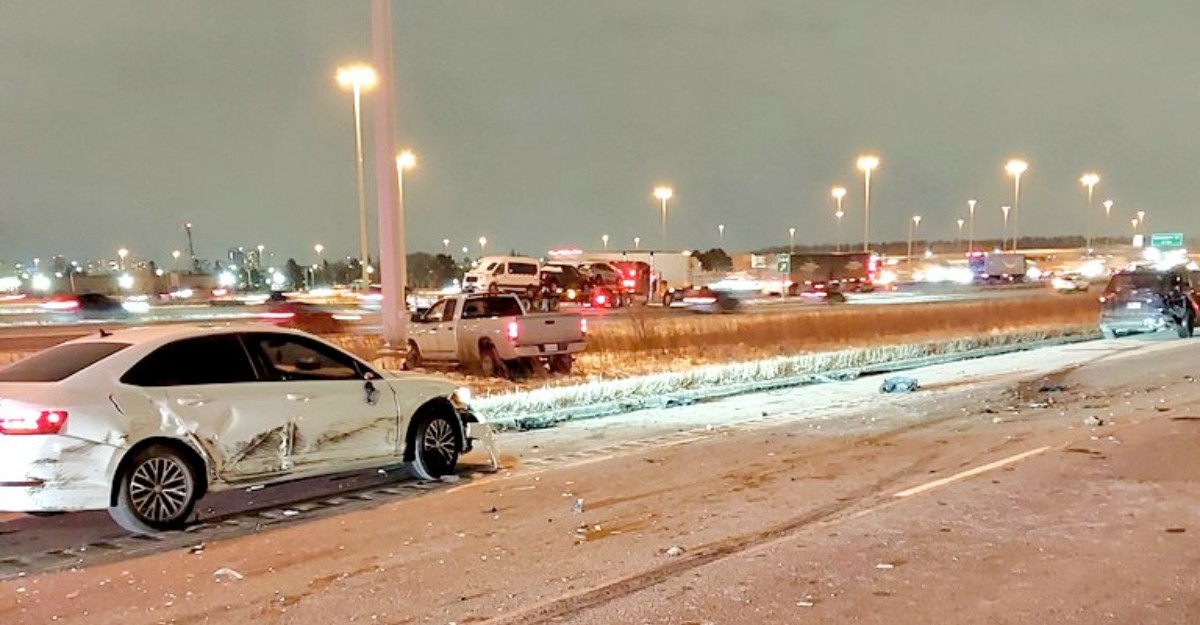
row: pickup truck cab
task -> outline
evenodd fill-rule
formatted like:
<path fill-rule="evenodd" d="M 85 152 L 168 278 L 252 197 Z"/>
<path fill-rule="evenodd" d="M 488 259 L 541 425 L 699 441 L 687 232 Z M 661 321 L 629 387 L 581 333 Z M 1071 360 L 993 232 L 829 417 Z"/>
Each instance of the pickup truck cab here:
<path fill-rule="evenodd" d="M 413 369 L 428 363 L 455 365 L 478 365 L 484 375 L 506 377 L 513 369 L 529 369 L 544 363 L 554 373 L 569 373 L 575 356 L 586 348 L 586 319 L 577 315 L 554 313 L 529 313 L 516 295 L 479 293 L 448 296 L 439 300 L 423 313 L 413 315 L 408 325 L 409 337 L 405 361 L 406 368 Z"/>

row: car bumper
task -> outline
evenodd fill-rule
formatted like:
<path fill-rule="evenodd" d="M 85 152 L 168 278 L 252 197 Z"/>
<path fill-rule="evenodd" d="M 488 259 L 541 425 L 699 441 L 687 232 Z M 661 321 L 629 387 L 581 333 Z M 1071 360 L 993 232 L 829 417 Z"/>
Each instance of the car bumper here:
<path fill-rule="evenodd" d="M 586 342 L 572 342 L 568 343 L 544 344 L 539 345 L 519 346 L 514 349 L 515 357 L 520 358 L 527 358 L 546 357 L 559 355 L 574 354 L 584 351 L 586 347 Z"/>
<path fill-rule="evenodd" d="M 108 508 L 111 491 L 111 479 L 107 471 L 114 465 L 119 450 L 114 446 L 63 436 L 0 436 L 0 511 L 15 512 L 68 511 Z"/>
<path fill-rule="evenodd" d="M 1175 322 L 1165 315 L 1140 315 L 1138 316 L 1115 316 L 1103 317 L 1099 323 L 1102 328 L 1118 332 L 1156 332 L 1173 326 Z"/>

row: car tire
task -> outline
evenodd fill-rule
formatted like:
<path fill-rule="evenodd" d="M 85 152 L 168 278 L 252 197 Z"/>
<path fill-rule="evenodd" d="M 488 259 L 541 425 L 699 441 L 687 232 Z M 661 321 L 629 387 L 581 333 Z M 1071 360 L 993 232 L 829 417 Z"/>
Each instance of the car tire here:
<path fill-rule="evenodd" d="M 1105 327 L 1101 327 L 1100 331 L 1103 337 L 1103 338 L 1111 340 L 1117 338 L 1117 334 L 1115 330 Z"/>
<path fill-rule="evenodd" d="M 117 504 L 109 508 L 110 517 L 122 528 L 135 534 L 151 534 L 183 527 L 192 511 L 199 492 L 195 468 L 184 455 L 171 447 L 156 444 L 145 447 L 135 454 L 117 478 Z"/>
<path fill-rule="evenodd" d="M 1194 325 L 1195 323 L 1193 315 L 1189 308 L 1185 313 L 1184 318 L 1176 324 L 1177 335 L 1181 338 L 1188 338 L 1194 335 Z"/>
<path fill-rule="evenodd" d="M 499 356 L 494 347 L 489 344 L 480 348 L 480 366 L 482 375 L 486 378 L 497 377 L 507 379 L 510 375 L 504 362 Z"/>
<path fill-rule="evenodd" d="M 417 369 L 423 366 L 423 359 L 418 346 L 415 342 L 410 340 L 407 346 L 402 367 L 403 370 L 410 371 Z"/>
<path fill-rule="evenodd" d="M 429 410 L 419 415 L 415 424 L 412 442 L 412 458 L 409 465 L 411 473 L 418 479 L 432 481 L 455 472 L 460 451 L 460 438 L 456 424 L 451 417 L 447 415 L 447 410 Z"/>
<path fill-rule="evenodd" d="M 549 369 L 551 373 L 560 374 L 569 374 L 573 367 L 573 357 L 569 355 L 555 355 L 549 361 Z"/>

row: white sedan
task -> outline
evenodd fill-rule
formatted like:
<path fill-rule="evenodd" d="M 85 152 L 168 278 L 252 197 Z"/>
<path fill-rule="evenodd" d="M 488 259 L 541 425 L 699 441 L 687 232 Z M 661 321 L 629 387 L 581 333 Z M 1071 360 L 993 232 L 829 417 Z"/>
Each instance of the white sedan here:
<path fill-rule="evenodd" d="M 197 500 L 208 492 L 408 462 L 416 477 L 432 480 L 454 471 L 460 454 L 470 450 L 475 436 L 491 434 L 466 407 L 464 394 L 444 380 L 412 374 L 383 373 L 350 354 L 305 333 L 268 326 L 246 325 L 218 327 L 146 327 L 99 334 L 61 344 L 0 370 L 0 511 L 49 512 L 107 509 L 118 525 L 140 534 L 184 526 Z"/>

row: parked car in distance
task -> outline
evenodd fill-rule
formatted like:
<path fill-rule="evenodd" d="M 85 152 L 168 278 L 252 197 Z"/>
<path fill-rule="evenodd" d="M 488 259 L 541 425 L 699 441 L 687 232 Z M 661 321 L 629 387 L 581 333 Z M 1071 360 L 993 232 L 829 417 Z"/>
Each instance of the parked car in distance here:
<path fill-rule="evenodd" d="M 266 321 L 277 326 L 297 329 L 315 334 L 331 334 L 340 332 L 344 330 L 344 323 L 339 321 L 331 311 L 324 307 L 308 302 L 284 299 L 272 298 L 267 301 L 265 305 L 267 309 L 261 316 Z"/>
<path fill-rule="evenodd" d="M 1109 339 L 1124 334 L 1174 329 L 1181 338 L 1192 336 L 1200 308 L 1188 272 L 1178 269 L 1165 270 L 1138 269 L 1113 273 L 1100 299 L 1101 311 L 1099 324 L 1102 334 Z"/>
<path fill-rule="evenodd" d="M 531 298 L 535 296 L 541 285 L 538 259 L 515 256 L 487 256 L 478 260 L 475 266 L 465 274 L 462 287 L 463 292 L 487 292 L 492 293 L 505 292 L 523 294 Z"/>
<path fill-rule="evenodd" d="M 1054 289 L 1061 293 L 1073 293 L 1086 292 L 1090 288 L 1091 282 L 1089 279 L 1078 273 L 1067 273 L 1053 276 L 1051 279 L 1051 284 Z"/>
<path fill-rule="evenodd" d="M 536 364 L 545 363 L 551 372 L 566 373 L 572 369 L 574 355 L 586 349 L 586 319 L 577 315 L 558 313 L 528 313 L 518 296 L 505 294 L 462 294 L 442 298 L 424 313 L 413 315 L 408 326 L 406 369 L 418 368 L 428 362 L 455 365 L 478 364 L 484 375 L 505 377 L 515 368 L 532 369 Z"/>
<path fill-rule="evenodd" d="M 63 343 L 0 370 L 0 511 L 51 512 L 108 509 L 115 522 L 131 532 L 147 533 L 184 526 L 195 504 L 205 493 L 409 462 L 412 472 L 426 480 L 451 473 L 482 427 L 451 382 L 421 375 L 387 373 L 313 336 L 260 323 L 218 327 L 160 326 L 105 332 Z"/>

